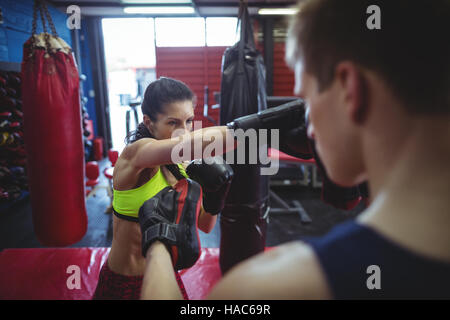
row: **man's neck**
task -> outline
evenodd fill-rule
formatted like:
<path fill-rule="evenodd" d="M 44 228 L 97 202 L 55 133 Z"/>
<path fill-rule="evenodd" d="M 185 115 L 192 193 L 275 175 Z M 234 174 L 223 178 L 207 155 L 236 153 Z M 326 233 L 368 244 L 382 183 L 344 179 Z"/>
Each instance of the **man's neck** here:
<path fill-rule="evenodd" d="M 378 158 L 383 160 L 369 162 L 367 168 L 372 199 L 372 205 L 358 219 L 363 223 L 370 224 L 383 233 L 397 241 L 414 250 L 450 261 L 450 235 L 448 231 L 450 224 L 450 118 L 445 116 L 433 119 L 433 117 L 416 123 L 411 127 L 410 133 L 405 135 L 403 141 L 397 145 L 396 152 L 392 153 L 379 148 Z"/>
<path fill-rule="evenodd" d="M 366 169 L 371 190 L 372 200 L 382 191 L 387 188 L 394 189 L 398 186 L 405 191 L 405 183 L 414 181 L 414 185 L 422 193 L 427 184 L 438 185 L 442 182 L 447 188 L 447 192 L 449 186 L 447 177 L 450 173 L 450 116 L 431 116 L 410 121 L 397 125 L 398 129 L 394 129 L 390 132 L 382 129 L 378 131 L 366 146 L 365 155 Z M 409 186 L 408 189 L 414 186 Z"/>

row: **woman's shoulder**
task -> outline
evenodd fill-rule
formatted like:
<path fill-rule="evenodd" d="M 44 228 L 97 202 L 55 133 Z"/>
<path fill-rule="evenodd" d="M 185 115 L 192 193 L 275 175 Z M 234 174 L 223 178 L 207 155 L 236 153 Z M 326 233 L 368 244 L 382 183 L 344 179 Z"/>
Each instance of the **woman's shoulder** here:
<path fill-rule="evenodd" d="M 152 177 L 156 173 L 159 168 L 159 166 L 143 168 L 134 165 L 134 160 L 139 146 L 150 142 L 156 139 L 148 138 L 143 138 L 126 146 L 121 153 L 115 165 L 113 179 L 114 189 L 119 190 L 126 190 L 135 188 Z"/>
<path fill-rule="evenodd" d="M 152 138 L 142 138 L 138 140 L 125 146 L 125 147 L 119 157 L 120 158 L 121 157 L 128 160 L 132 159 L 135 154 L 136 154 L 140 147 L 154 141 L 156 141 L 156 139 Z"/>

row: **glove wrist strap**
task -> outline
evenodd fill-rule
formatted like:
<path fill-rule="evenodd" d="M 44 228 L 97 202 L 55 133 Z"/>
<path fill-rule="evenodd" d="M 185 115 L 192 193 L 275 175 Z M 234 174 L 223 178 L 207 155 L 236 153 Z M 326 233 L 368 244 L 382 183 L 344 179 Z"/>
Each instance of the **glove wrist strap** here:
<path fill-rule="evenodd" d="M 147 250 L 154 241 L 158 240 L 164 243 L 168 248 L 170 244 L 171 245 L 176 245 L 176 235 L 177 225 L 170 224 L 166 223 L 159 223 L 152 226 L 145 230 L 143 234 L 143 243 L 142 254 L 145 258 Z"/>

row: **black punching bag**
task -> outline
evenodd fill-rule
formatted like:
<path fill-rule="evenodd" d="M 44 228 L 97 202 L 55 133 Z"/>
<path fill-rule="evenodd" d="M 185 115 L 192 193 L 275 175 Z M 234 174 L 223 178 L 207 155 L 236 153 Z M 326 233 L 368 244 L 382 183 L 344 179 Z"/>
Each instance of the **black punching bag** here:
<path fill-rule="evenodd" d="M 221 234 L 220 255 L 219 260 L 222 273 L 226 272 L 236 264 L 264 250 L 266 234 L 266 215 L 268 207 L 269 191 L 269 176 L 260 174 L 262 166 L 258 161 L 254 164 L 249 164 L 249 152 L 256 152 L 256 150 L 250 150 L 247 142 L 245 148 L 246 164 L 237 164 L 236 152 L 231 152 L 223 155 L 229 164 L 232 159 L 234 164 L 230 164 L 234 171 L 234 176 L 226 202 L 220 218 Z M 252 27 L 248 12 L 246 3 L 241 2 L 239 13 L 240 33 L 240 41 L 225 51 L 222 62 L 221 96 L 220 103 L 220 124 L 224 125 L 239 117 L 251 114 L 267 109 L 266 97 L 265 68 L 263 59 L 259 51 L 255 47 Z"/>

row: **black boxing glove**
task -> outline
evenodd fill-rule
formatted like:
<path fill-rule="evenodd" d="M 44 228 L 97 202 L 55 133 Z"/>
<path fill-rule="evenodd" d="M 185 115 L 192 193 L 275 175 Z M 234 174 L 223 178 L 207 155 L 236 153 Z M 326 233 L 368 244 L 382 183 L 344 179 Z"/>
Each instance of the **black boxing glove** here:
<path fill-rule="evenodd" d="M 196 181 L 201 185 L 203 193 L 203 207 L 205 211 L 213 215 L 219 214 L 224 209 L 225 202 L 231 183 L 233 176 L 233 170 L 230 165 L 226 163 L 221 157 L 216 156 L 211 158 L 194 160 L 187 166 L 186 171 L 187 175 L 192 179 Z"/>
<path fill-rule="evenodd" d="M 280 130 L 279 150 L 289 155 L 303 159 L 307 160 L 313 158 L 313 151 L 309 140 L 307 136 L 307 127 L 304 125 L 299 126 L 299 127 L 288 130 Z"/>
<path fill-rule="evenodd" d="M 302 105 L 304 111 L 304 115 L 300 118 L 299 125 L 293 128 L 281 128 L 280 133 L 279 150 L 287 154 L 303 159 L 310 159 L 314 157 L 313 147 L 307 133 L 309 121 L 309 109 Z"/>
<path fill-rule="evenodd" d="M 278 129 L 280 134 L 279 138 L 278 149 L 287 154 L 304 159 L 309 159 L 313 157 L 313 153 L 307 137 L 307 124 L 305 118 L 308 118 L 305 114 L 306 110 L 305 103 L 301 98 L 296 100 L 286 103 L 277 107 L 267 109 L 251 115 L 240 117 L 227 124 L 228 128 L 236 130 L 241 129 L 245 130 L 250 129 Z M 269 146 L 273 147 L 273 142 L 269 140 Z"/>

